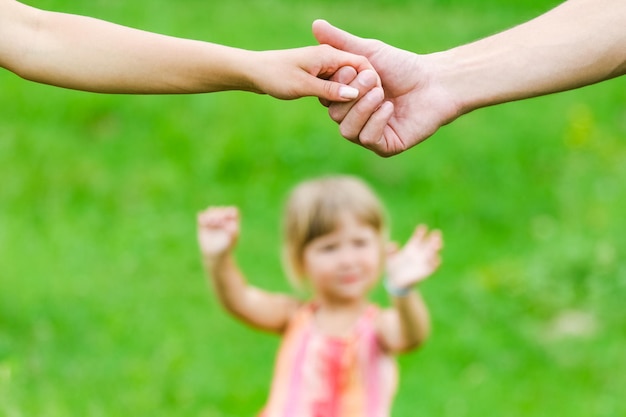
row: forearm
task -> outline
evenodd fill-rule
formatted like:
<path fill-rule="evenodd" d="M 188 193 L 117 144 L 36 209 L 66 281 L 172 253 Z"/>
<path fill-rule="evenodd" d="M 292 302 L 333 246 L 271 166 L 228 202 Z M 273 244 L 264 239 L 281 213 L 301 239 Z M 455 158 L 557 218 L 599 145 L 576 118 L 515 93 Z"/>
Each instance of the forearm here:
<path fill-rule="evenodd" d="M 401 342 L 398 347 L 398 350 L 403 351 L 414 349 L 423 343 L 430 333 L 430 319 L 427 307 L 420 294 L 417 290 L 412 290 L 406 296 L 398 297 L 392 297 L 394 308 L 396 311 L 399 322 L 400 340 Z"/>
<path fill-rule="evenodd" d="M 253 91 L 250 81 L 246 79 L 243 70 L 251 67 L 246 61 L 255 53 L 205 42 L 176 38 L 138 30 L 83 16 L 41 11 L 11 1 L 15 16 L 2 33 L 5 38 L 2 45 L 2 65 L 26 79 L 68 88 L 107 93 L 141 93 L 145 94 L 194 93 L 239 89 Z"/>
<path fill-rule="evenodd" d="M 450 94 L 458 100 L 461 114 L 481 107 L 575 88 L 626 74 L 626 0 L 569 0 L 554 9 L 535 19 L 504 32 L 448 51 L 426 56 L 434 61 L 437 68 L 437 79 Z"/>
<path fill-rule="evenodd" d="M 226 255 L 214 257 L 203 255 L 203 264 L 207 275 L 218 299 L 224 308 L 235 316 L 242 317 L 245 307 L 245 294 L 249 286 L 231 254 L 224 254 Z"/>
<path fill-rule="evenodd" d="M 297 300 L 287 295 L 275 293 L 269 293 L 249 285 L 236 264 L 232 254 L 227 254 L 220 256 L 208 256 L 204 254 L 203 259 L 205 269 L 219 301 L 226 310 L 243 322 L 258 329 L 275 333 L 283 333 L 289 318 L 299 305 Z"/>

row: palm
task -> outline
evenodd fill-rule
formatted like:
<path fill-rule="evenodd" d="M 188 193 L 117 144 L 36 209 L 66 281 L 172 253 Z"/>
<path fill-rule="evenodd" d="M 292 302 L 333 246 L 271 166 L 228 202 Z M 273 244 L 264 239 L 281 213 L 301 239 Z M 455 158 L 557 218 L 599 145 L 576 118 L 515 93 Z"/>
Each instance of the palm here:
<path fill-rule="evenodd" d="M 383 131 L 384 140 L 380 148 L 372 149 L 380 154 L 393 155 L 404 151 L 430 137 L 439 127 L 453 119 L 455 114 L 454 107 L 445 98 L 445 93 L 439 89 L 430 73 L 428 62 L 428 57 L 418 55 L 383 44 L 384 53 L 377 55 L 385 55 L 385 60 L 374 59 L 373 64 L 378 71 L 382 81 L 386 99 L 394 105 L 394 111 Z"/>
<path fill-rule="evenodd" d="M 373 149 L 377 152 L 386 155 L 391 155 L 399 153 L 411 147 L 416 141 L 415 137 L 420 135 L 421 127 L 418 119 L 411 117 L 420 112 L 419 100 L 415 99 L 416 91 L 419 91 L 420 87 L 411 72 L 414 65 L 414 54 L 382 44 L 380 51 L 369 58 L 378 71 L 382 81 L 382 86 L 385 92 L 385 100 L 390 101 L 394 106 L 394 112 L 383 131 L 384 141 L 380 148 Z"/>
<path fill-rule="evenodd" d="M 390 255 L 387 261 L 387 271 L 388 279 L 396 286 L 402 288 L 409 287 L 423 280 L 432 274 L 438 267 L 440 263 L 440 259 L 439 252 L 442 246 L 441 234 L 437 231 L 428 233 L 426 226 L 419 226 L 404 247 L 400 250 Z"/>
<path fill-rule="evenodd" d="M 223 229 L 214 229 L 204 228 L 199 234 L 199 243 L 204 254 L 211 255 L 216 255 L 224 252 L 232 246 L 233 238 L 230 233 Z"/>

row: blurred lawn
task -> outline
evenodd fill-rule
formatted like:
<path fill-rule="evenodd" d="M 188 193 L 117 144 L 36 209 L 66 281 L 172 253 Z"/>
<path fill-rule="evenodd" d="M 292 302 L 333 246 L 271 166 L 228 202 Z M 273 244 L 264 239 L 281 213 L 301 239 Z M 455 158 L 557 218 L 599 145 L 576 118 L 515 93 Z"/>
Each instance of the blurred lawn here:
<path fill-rule="evenodd" d="M 3 70 L 0 81 L 0 416 L 253 416 L 265 399 L 277 340 L 241 326 L 222 312 L 205 284 L 195 242 L 195 212 L 210 204 L 239 204 L 243 213 L 243 233 L 238 256 L 253 283 L 275 290 L 289 290 L 279 264 L 279 217 L 284 195 L 298 180 L 327 173 L 356 173 L 370 182 L 388 204 L 395 239 L 405 240 L 416 223 L 423 222 L 442 229 L 446 240 L 444 267 L 422 287 L 433 315 L 434 335 L 423 350 L 401 358 L 402 381 L 394 416 L 626 416 L 623 394 L 626 383 L 626 235 L 626 78 L 580 90 L 477 111 L 440 130 L 431 140 L 400 156 L 384 160 L 343 140 L 315 98 L 283 103 L 268 97 L 236 92 L 191 96 L 106 96 L 69 91 L 28 83 Z M 489 0 L 477 5 L 469 0 L 425 1 L 244 1 L 124 2 L 43 0 L 29 3 L 44 8 L 85 14 L 152 31 L 257 49 L 295 47 L 314 43 L 309 24 L 318 16 L 362 36 L 379 38 L 394 45 L 419 52 L 434 51 L 489 35 L 540 13 L 558 2 Z M 383 291 L 376 291 L 375 298 L 385 303 Z"/>

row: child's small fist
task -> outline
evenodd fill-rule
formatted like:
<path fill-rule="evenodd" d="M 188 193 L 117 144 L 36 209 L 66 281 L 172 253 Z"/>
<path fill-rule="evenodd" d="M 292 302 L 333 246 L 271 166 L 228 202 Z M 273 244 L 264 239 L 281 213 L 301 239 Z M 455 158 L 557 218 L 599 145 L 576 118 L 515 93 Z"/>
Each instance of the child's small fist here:
<path fill-rule="evenodd" d="M 209 207 L 208 209 L 198 214 L 198 239 L 201 251 L 206 256 L 219 256 L 231 250 L 235 246 L 239 233 L 239 217 L 237 208 L 233 207 Z"/>

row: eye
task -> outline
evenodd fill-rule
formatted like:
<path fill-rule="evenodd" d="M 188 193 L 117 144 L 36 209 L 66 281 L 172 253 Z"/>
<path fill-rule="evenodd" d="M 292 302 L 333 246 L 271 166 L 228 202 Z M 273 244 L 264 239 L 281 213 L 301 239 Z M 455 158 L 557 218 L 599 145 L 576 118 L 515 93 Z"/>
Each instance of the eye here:
<path fill-rule="evenodd" d="M 318 248 L 323 252 L 331 252 L 337 249 L 338 245 L 335 243 L 327 243 Z"/>
<path fill-rule="evenodd" d="M 370 240 L 365 238 L 355 238 L 353 242 L 356 247 L 365 247 L 369 246 L 370 242 Z"/>

